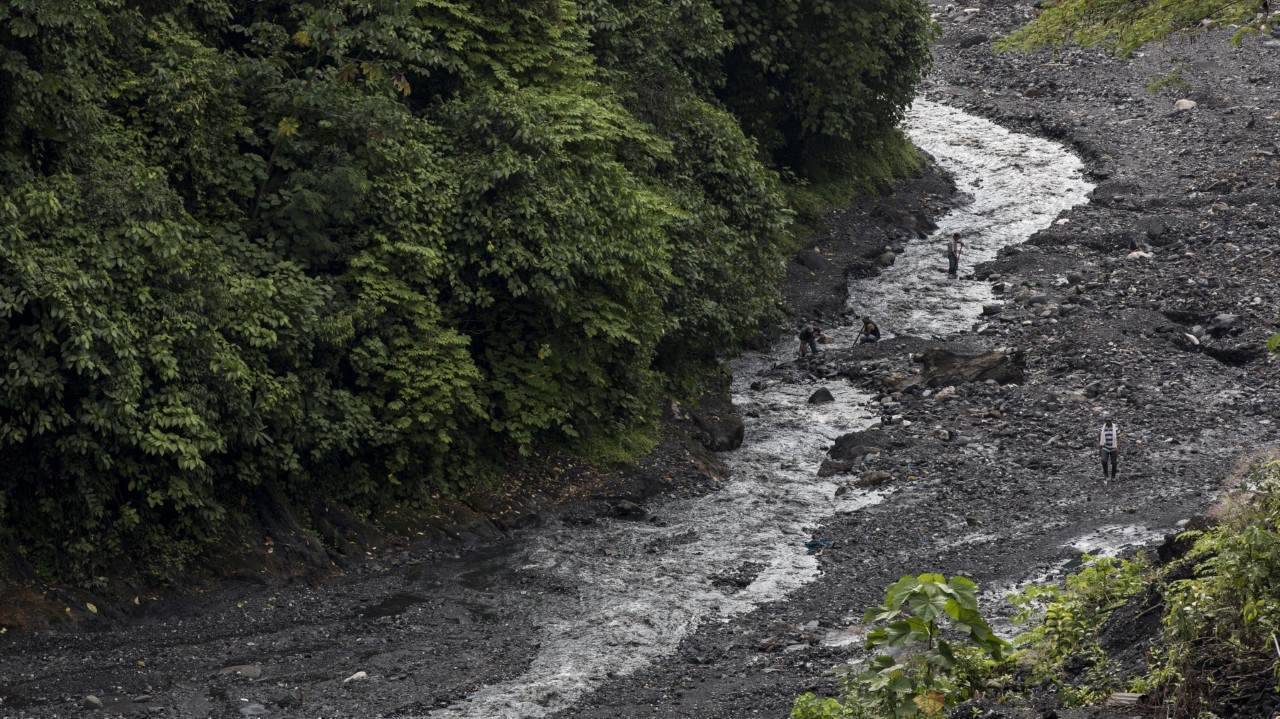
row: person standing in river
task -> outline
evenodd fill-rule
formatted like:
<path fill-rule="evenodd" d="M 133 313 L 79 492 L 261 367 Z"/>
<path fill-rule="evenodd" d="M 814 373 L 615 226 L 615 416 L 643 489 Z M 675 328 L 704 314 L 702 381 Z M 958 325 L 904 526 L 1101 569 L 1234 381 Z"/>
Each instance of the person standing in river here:
<path fill-rule="evenodd" d="M 1099 434 L 1099 442 L 1104 480 L 1108 479 L 1108 467 L 1110 471 L 1109 478 L 1114 480 L 1116 478 L 1118 458 L 1118 427 L 1108 413 L 1104 415 L 1104 421 Z"/>
<path fill-rule="evenodd" d="M 951 278 L 957 278 L 960 256 L 965 246 L 959 233 L 953 233 L 949 242 L 946 255 L 948 260 L 949 266 L 948 273 Z"/>

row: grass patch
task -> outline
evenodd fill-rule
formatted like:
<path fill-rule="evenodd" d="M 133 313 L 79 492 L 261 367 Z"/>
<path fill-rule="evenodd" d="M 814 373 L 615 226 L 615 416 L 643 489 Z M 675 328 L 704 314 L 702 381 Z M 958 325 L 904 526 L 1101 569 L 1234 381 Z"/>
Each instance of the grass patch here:
<path fill-rule="evenodd" d="M 1147 83 L 1145 88 L 1147 93 L 1154 96 L 1160 94 L 1166 90 L 1172 90 L 1179 94 L 1182 94 L 1191 89 L 1191 84 L 1183 77 L 1181 68 L 1172 70 L 1168 73 L 1155 77 Z"/>
<path fill-rule="evenodd" d="M 1220 24 L 1246 24 L 1264 9 L 1265 0 L 1062 0 L 1044 11 L 1032 22 L 996 43 L 997 50 L 1006 51 L 1014 50 L 1025 51 L 1076 44 L 1087 47 L 1101 46 L 1120 56 L 1128 56 L 1147 43 L 1165 39 L 1173 33 L 1198 27 L 1203 20 L 1210 19 Z"/>
<path fill-rule="evenodd" d="M 615 433 L 599 432 L 588 435 L 575 442 L 571 449 L 573 454 L 593 464 L 607 467 L 632 464 L 637 459 L 653 451 L 661 440 L 661 427 L 656 417 L 649 421 L 640 423 L 624 432 Z"/>

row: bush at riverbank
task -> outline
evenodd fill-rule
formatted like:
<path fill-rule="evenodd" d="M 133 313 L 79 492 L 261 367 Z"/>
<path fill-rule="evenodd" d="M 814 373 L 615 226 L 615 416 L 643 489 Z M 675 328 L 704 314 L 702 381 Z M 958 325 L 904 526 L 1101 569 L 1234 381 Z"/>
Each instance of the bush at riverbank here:
<path fill-rule="evenodd" d="M 900 166 L 875 154 L 899 149 L 893 129 L 926 66 L 930 20 L 918 0 L 881 0 L 845 10 L 812 3 L 611 1 L 362 3 L 188 2 L 165 4 L 71 1 L 14 3 L 0 10 L 0 355 L 1 542 L 45 575 L 87 579 L 121 571 L 121 560 L 171 572 L 259 510 L 293 502 L 306 513 L 329 504 L 374 517 L 393 508 L 473 493 L 534 450 L 635 447 L 652 425 L 660 394 L 693 391 L 708 368 L 774 318 L 791 214 L 777 172 L 888 172 Z M 796 51 L 857 47 L 830 82 Z M 859 124 L 831 121 L 856 109 Z"/>
<path fill-rule="evenodd" d="M 956 700 L 973 700 L 954 710 L 949 716 L 1020 717 L 1042 715 L 1048 693 L 1054 706 L 1075 707 L 1122 703 L 1130 713 L 1139 708 L 1176 719 L 1215 717 L 1272 717 L 1280 707 L 1280 515 L 1280 460 L 1269 458 L 1249 466 L 1239 484 L 1219 505 L 1215 521 L 1178 534 L 1150 558 L 1085 558 L 1085 566 L 1059 584 L 1033 586 L 1011 598 L 1024 610 L 1018 620 L 1028 628 L 1013 641 L 1017 651 L 1010 659 L 971 656 L 962 661 L 938 662 L 932 684 L 900 682 L 908 700 L 896 716 L 933 716 Z M 868 709 L 894 686 L 848 684 L 848 695 L 840 701 L 806 695 L 796 701 L 793 719 L 888 716 L 887 712 Z M 923 656 L 900 652 L 895 661 L 903 667 Z M 852 667 L 847 676 L 861 676 Z"/>

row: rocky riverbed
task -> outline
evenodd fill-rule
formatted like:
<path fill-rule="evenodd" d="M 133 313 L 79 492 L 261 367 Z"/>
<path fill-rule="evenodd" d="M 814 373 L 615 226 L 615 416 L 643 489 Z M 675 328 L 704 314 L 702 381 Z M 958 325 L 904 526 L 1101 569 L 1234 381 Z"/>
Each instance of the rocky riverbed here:
<path fill-rule="evenodd" d="M 830 232 L 793 263 L 788 294 L 793 307 L 830 327 L 869 311 L 893 337 L 875 346 L 852 346 L 845 331 L 817 359 L 795 362 L 785 347 L 741 362 L 736 387 L 748 425 L 745 448 L 721 455 L 733 476 L 707 466 L 702 486 L 646 506 L 609 502 L 610 519 L 570 513 L 481 550 L 423 557 L 407 550 L 381 554 L 340 580 L 313 586 L 227 585 L 207 597 L 149 603 L 144 612 L 83 627 L 0 637 L 0 717 L 101 715 L 338 717 L 379 716 L 733 717 L 783 717 L 797 692 L 831 687 L 823 672 L 851 656 L 861 614 L 898 575 L 926 570 L 968 574 L 988 587 L 1006 586 L 1068 566 L 1081 552 L 1151 542 L 1206 507 L 1237 462 L 1280 436 L 1280 378 L 1261 352 L 1280 305 L 1280 42 L 1253 39 L 1233 50 L 1223 30 L 1122 60 L 1082 49 L 1028 56 L 993 54 L 990 42 L 1031 16 L 1030 2 L 982 2 L 937 10 L 945 31 L 927 99 L 1007 129 L 1059 141 L 1080 155 L 1090 202 L 1076 205 L 1064 187 L 1062 205 L 1036 222 L 1025 245 L 975 242 L 958 282 L 946 281 L 939 242 L 922 239 L 949 203 L 947 183 L 932 175 L 831 218 Z M 1113 412 L 1126 443 L 1118 481 L 1102 484 L 1093 446 L 1098 413 Z M 979 207 L 981 190 L 957 174 L 958 189 L 975 200 L 939 220 L 944 232 Z M 1191 88 L 1178 95 L 1146 93 L 1147 83 L 1176 69 Z M 809 429 L 794 446 L 778 446 L 751 424 L 773 432 Z M 837 402 L 809 406 L 808 395 L 824 386 Z M 1069 185 L 1079 167 L 1055 165 Z M 1149 256 L 1130 256 L 1134 242 L 1149 245 Z M 1195 109 L 1175 110 L 1178 99 L 1193 99 Z"/>

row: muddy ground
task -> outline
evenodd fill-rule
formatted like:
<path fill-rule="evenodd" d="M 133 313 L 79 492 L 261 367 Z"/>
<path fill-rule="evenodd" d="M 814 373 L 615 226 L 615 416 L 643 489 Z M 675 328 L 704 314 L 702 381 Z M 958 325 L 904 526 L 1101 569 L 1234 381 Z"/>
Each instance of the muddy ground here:
<path fill-rule="evenodd" d="M 962 269 L 1004 290 L 974 331 L 944 342 L 898 337 L 876 346 L 832 351 L 761 378 L 765 382 L 851 383 L 888 404 L 899 420 L 875 431 L 878 453 L 852 453 L 831 468 L 849 479 L 883 481 L 889 500 L 828 521 L 816 534 L 826 540 L 819 579 L 777 602 L 688 635 L 671 659 L 614 679 L 557 718 L 783 718 L 796 693 L 833 688 L 825 673 L 853 651 L 834 639 L 855 635 L 861 613 L 900 575 L 927 570 L 967 574 L 989 588 L 1011 584 L 1071 562 L 1081 548 L 1154 538 L 1205 509 L 1236 462 L 1280 437 L 1280 376 L 1261 351 L 1280 307 L 1280 41 L 1252 39 L 1233 50 L 1225 30 L 1151 49 L 1129 61 L 1082 49 L 1026 56 L 993 54 L 990 42 L 1030 17 L 1032 2 L 987 1 L 938 12 L 945 31 L 925 95 L 1020 130 L 1052 137 L 1078 150 L 1098 187 L 1091 202 L 990 264 Z M 582 588 L 510 566 L 511 549 L 547 527 L 529 526 L 476 549 L 401 549 L 376 555 L 330 583 L 269 586 L 250 581 L 222 586 L 203 597 L 144 602 L 136 610 L 58 629 L 0 637 L 0 716 L 43 717 L 96 715 L 342 717 L 423 715 L 523 671 L 539 648 L 538 610 L 550 602 L 572 606 Z M 947 181 L 933 175 L 903 186 L 893 201 L 872 201 L 832 218 L 830 232 L 792 267 L 792 305 L 827 319 L 841 313 L 845 272 L 871 273 L 880 250 L 918 235 L 946 205 Z M 1005 347 L 1020 354 L 1024 377 L 1014 384 L 958 383 L 939 400 L 938 387 L 899 388 L 916 378 L 914 356 L 938 345 L 971 353 Z M 679 443 L 637 497 L 678 471 L 690 473 L 675 485 L 689 495 L 712 490 L 722 481 L 712 460 Z M 1115 413 L 1127 441 L 1117 482 L 1100 483 L 1093 436 L 1102 409 Z M 578 510 L 532 518 L 529 525 L 590 524 L 601 514 L 630 514 L 635 521 L 662 521 L 604 490 Z M 1177 69 L 1190 88 L 1149 95 L 1147 83 Z M 1150 244 L 1151 258 L 1128 258 L 1134 239 Z M 1173 110 L 1182 96 L 1198 102 L 1190 112 Z"/>

